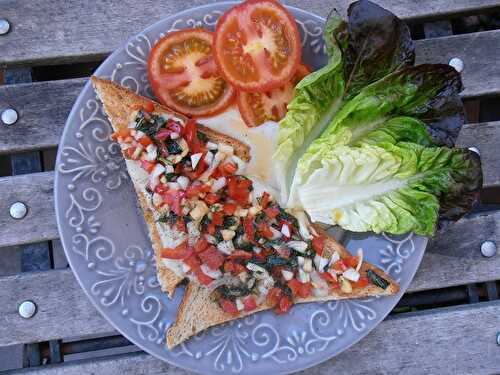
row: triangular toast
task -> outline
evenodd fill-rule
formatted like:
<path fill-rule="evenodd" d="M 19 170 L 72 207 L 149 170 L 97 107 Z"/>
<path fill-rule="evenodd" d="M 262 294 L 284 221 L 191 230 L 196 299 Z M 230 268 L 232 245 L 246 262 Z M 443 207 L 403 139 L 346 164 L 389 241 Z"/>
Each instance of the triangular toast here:
<path fill-rule="evenodd" d="M 224 312 L 217 303 L 212 300 L 210 289 L 191 280 L 187 287 L 174 324 L 167 331 L 167 346 L 171 348 L 181 343 L 190 337 L 210 327 L 261 311 L 273 308 L 265 303 L 251 312 L 242 312 L 237 316 Z M 154 112 L 167 115 L 185 123 L 188 119 L 181 115 L 110 81 L 92 76 L 92 82 L 100 99 L 103 103 L 105 111 L 115 131 L 128 127 L 131 115 L 136 107 L 150 102 L 154 103 Z M 161 237 L 168 236 L 175 240 L 176 235 L 175 230 L 159 227 L 154 220 L 154 209 L 150 201 L 144 193 L 144 184 L 133 166 L 134 160 L 127 160 L 127 166 L 137 194 L 147 225 L 155 254 L 159 280 L 163 290 L 171 297 L 176 287 L 183 279 L 163 264 L 160 255 L 162 244 Z M 359 272 L 363 275 L 370 269 L 390 283 L 384 290 L 370 283 L 362 288 L 356 288 L 350 293 L 345 293 L 338 289 L 332 289 L 327 297 L 295 298 L 294 303 L 301 303 L 342 299 L 393 295 L 399 291 L 399 285 L 383 271 L 364 261 Z M 213 142 L 230 144 L 234 149 L 236 155 L 245 161 L 249 160 L 250 151 L 248 146 L 232 138 L 202 126 L 198 124 L 198 130 L 202 132 Z M 326 237 L 324 252 L 328 254 L 336 250 L 342 259 L 351 256 L 349 252 L 333 238 L 329 236 L 318 227 L 314 228 Z"/>
<path fill-rule="evenodd" d="M 127 127 L 130 121 L 131 114 L 134 112 L 133 108 L 151 101 L 154 105 L 154 111 L 158 113 L 163 113 L 174 117 L 184 123 L 188 120 L 186 117 L 162 106 L 159 104 L 137 94 L 111 81 L 92 76 L 91 81 L 99 98 L 103 104 L 107 116 L 115 132 L 116 131 Z M 183 279 L 165 266 L 160 260 L 160 249 L 163 247 L 161 241 L 162 236 L 169 236 L 173 238 L 179 237 L 173 229 L 166 228 L 165 226 L 159 227 L 155 224 L 153 209 L 150 201 L 143 192 L 144 187 L 142 181 L 132 168 L 130 164 L 136 162 L 132 161 L 127 161 L 127 165 L 130 177 L 134 185 L 140 205 L 144 214 L 153 248 L 155 253 L 158 277 L 162 290 L 172 297 L 176 287 Z M 212 141 L 218 143 L 225 143 L 230 145 L 235 149 L 235 154 L 245 161 L 250 159 L 248 146 L 232 138 L 198 124 L 198 130 L 202 132 Z M 160 233 L 160 231 L 167 232 L 169 233 Z"/>

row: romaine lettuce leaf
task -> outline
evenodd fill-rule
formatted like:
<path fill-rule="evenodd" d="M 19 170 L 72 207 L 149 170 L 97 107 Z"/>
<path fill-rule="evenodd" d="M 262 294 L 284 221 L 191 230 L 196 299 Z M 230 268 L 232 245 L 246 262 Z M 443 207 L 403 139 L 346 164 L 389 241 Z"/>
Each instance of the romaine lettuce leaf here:
<path fill-rule="evenodd" d="M 309 215 L 312 221 L 335 225 L 336 224 L 347 230 L 364 232 L 371 231 L 378 233 L 383 231 L 398 234 L 412 231 L 422 235 L 432 235 L 442 206 L 441 214 L 462 214 L 468 211 L 477 200 L 477 193 L 482 183 L 480 162 L 476 154 L 467 150 L 438 147 L 426 147 L 418 144 L 406 142 L 393 143 L 387 142 L 380 142 L 376 144 L 360 143 L 356 146 L 339 145 L 332 148 L 328 143 L 323 143 L 322 150 L 318 145 L 318 152 L 300 160 L 297 170 L 297 177 L 300 182 L 296 190 L 299 204 Z"/>

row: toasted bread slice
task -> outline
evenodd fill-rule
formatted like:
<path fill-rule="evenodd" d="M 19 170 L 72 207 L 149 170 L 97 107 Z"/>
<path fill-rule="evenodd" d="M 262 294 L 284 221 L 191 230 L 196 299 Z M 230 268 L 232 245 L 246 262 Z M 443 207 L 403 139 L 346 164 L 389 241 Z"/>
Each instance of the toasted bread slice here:
<path fill-rule="evenodd" d="M 168 329 L 166 338 L 167 346 L 170 349 L 180 344 L 192 336 L 210 327 L 272 308 L 266 303 L 251 312 L 243 312 L 237 316 L 224 312 L 220 307 L 211 297 L 211 290 L 196 283 L 189 283 L 185 291 L 184 297 L 178 310 L 175 323 Z M 386 296 L 396 294 L 399 290 L 399 285 L 388 275 L 383 271 L 367 262 L 363 262 L 360 273 L 365 274 L 368 270 L 372 270 L 389 282 L 389 286 L 385 289 L 380 288 L 372 284 L 368 284 L 365 288 L 354 288 L 352 293 L 345 293 L 338 289 L 332 289 L 330 295 L 323 297 L 312 297 L 295 299 L 294 303 L 302 303 L 333 300 L 360 298 L 374 296 Z M 342 258 L 350 256 L 348 250 L 333 238 L 323 232 L 327 238 L 325 244 L 325 251 L 331 253 L 336 250 Z M 319 228 L 315 228 L 318 232 L 322 232 Z"/>
<path fill-rule="evenodd" d="M 155 223 L 155 211 L 145 190 L 145 183 L 140 168 L 136 168 L 138 162 L 131 160 L 127 160 L 127 168 L 137 194 L 137 197 L 143 212 L 155 254 L 158 278 L 163 290 L 172 298 L 176 286 L 184 279 L 162 263 L 160 256 L 160 249 L 166 246 L 162 244 L 162 239 L 168 238 L 171 243 L 179 242 L 182 237 L 175 229 L 169 227 L 165 224 Z M 128 127 L 131 117 L 136 110 L 133 109 L 150 102 L 154 103 L 154 112 L 172 117 L 184 124 L 188 120 L 185 116 L 177 113 L 129 90 L 111 81 L 92 76 L 91 81 L 98 95 L 104 106 L 105 111 L 112 126 L 115 131 Z M 250 160 L 250 151 L 248 146 L 230 137 L 198 124 L 198 130 L 206 135 L 214 143 L 224 143 L 232 146 L 236 155 L 246 162 Z"/>

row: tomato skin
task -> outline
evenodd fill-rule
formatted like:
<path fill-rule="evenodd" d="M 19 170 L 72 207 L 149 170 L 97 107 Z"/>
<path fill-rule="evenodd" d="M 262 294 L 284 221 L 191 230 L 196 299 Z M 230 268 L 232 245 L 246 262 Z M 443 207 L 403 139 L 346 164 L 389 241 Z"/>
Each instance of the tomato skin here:
<path fill-rule="evenodd" d="M 194 246 L 194 249 L 196 253 L 199 253 L 204 251 L 209 245 L 209 244 L 205 237 L 202 235 L 197 241 Z"/>
<path fill-rule="evenodd" d="M 324 248 L 325 237 L 323 236 L 316 236 L 318 237 L 314 237 L 312 241 L 312 246 L 316 253 L 317 254 L 321 256 L 323 254 Z"/>
<path fill-rule="evenodd" d="M 165 248 L 161 249 L 160 257 L 164 258 L 182 260 L 183 260 L 190 257 L 193 253 L 193 249 L 187 247 L 186 241 L 182 243 L 173 249 L 171 248 Z"/>
<path fill-rule="evenodd" d="M 152 144 L 152 140 L 146 135 L 144 135 L 144 136 L 140 138 L 139 143 L 145 148 L 151 144 Z"/>
<path fill-rule="evenodd" d="M 358 288 L 362 288 L 366 287 L 369 283 L 369 279 L 367 277 L 363 276 L 361 276 L 357 282 L 353 283 L 353 287 Z"/>
<path fill-rule="evenodd" d="M 251 217 L 247 216 L 248 217 L 245 217 L 243 224 L 245 233 L 247 237 L 250 242 L 254 242 L 255 240 L 255 232 L 253 223 L 253 219 Z"/>
<path fill-rule="evenodd" d="M 255 299 L 253 296 L 248 296 L 243 299 L 244 310 L 246 311 L 250 311 L 254 310 L 257 306 Z"/>
<path fill-rule="evenodd" d="M 265 222 L 262 222 L 258 224 L 258 230 L 262 235 L 268 239 L 272 239 L 274 235 L 270 228 Z"/>
<path fill-rule="evenodd" d="M 212 223 L 217 226 L 221 226 L 223 225 L 224 217 L 223 213 L 221 212 L 213 212 L 212 215 Z"/>
<path fill-rule="evenodd" d="M 220 196 L 214 193 L 208 193 L 205 197 L 204 199 L 205 201 L 208 205 L 212 205 L 216 203 L 220 200 Z"/>
<path fill-rule="evenodd" d="M 221 75 L 236 88 L 243 91 L 256 92 L 264 92 L 281 86 L 292 78 L 300 61 L 301 49 L 301 40 L 297 25 L 292 15 L 277 0 L 248 0 L 233 7 L 221 16 L 217 24 L 213 44 L 214 56 Z M 254 38 L 260 33 L 255 29 L 253 18 L 247 22 L 244 17 L 250 18 L 252 12 L 261 10 L 270 12 L 279 20 L 281 29 L 286 35 L 288 46 L 286 59 L 287 63 L 279 73 L 271 71 L 268 66 L 269 62 L 264 50 L 260 50 L 258 56 L 250 57 L 257 67 L 259 79 L 243 82 L 241 78 L 246 74 L 236 77 L 234 71 L 245 71 L 239 62 L 229 62 L 231 52 L 224 47 L 228 40 L 234 39 L 232 35 L 228 35 L 232 23 L 236 22 L 238 26 L 238 31 L 244 34 L 243 38 L 248 41 L 252 33 Z M 243 50 L 244 45 L 237 48 Z M 279 27 L 274 25 L 275 31 Z M 240 54 L 240 60 L 244 57 Z M 255 64 L 256 60 L 260 62 Z"/>
<path fill-rule="evenodd" d="M 299 283 L 301 284 L 299 289 L 298 291 L 298 295 L 302 298 L 306 298 L 310 296 L 312 292 L 312 284 L 309 282 L 305 283 Z"/>
<path fill-rule="evenodd" d="M 233 203 L 225 203 L 223 206 L 223 208 L 224 214 L 229 215 L 233 215 L 237 208 L 237 205 Z"/>
<path fill-rule="evenodd" d="M 344 263 L 349 267 L 355 268 L 357 266 L 358 262 L 358 257 L 356 256 L 350 256 L 344 259 L 343 258 Z"/>
<path fill-rule="evenodd" d="M 276 307 L 275 312 L 279 315 L 287 313 L 290 309 L 292 307 L 293 303 L 290 297 L 289 297 L 285 295 L 283 296 L 282 296 L 279 302 L 279 305 Z"/>
<path fill-rule="evenodd" d="M 222 266 L 224 262 L 224 255 L 219 252 L 215 246 L 209 246 L 208 248 L 200 253 L 199 252 L 199 256 L 202 262 L 207 264 L 209 268 L 215 270 Z"/>
<path fill-rule="evenodd" d="M 270 207 L 263 210 L 268 218 L 273 219 L 277 217 L 279 215 L 280 211 L 277 207 Z"/>
<path fill-rule="evenodd" d="M 174 68 L 175 72 L 166 72 L 164 67 L 166 55 L 170 53 L 173 46 L 183 43 L 187 43 L 191 40 L 197 40 L 201 44 L 211 47 L 213 40 L 213 33 L 200 28 L 194 29 L 185 29 L 168 33 L 165 37 L 161 38 L 153 47 L 149 55 L 147 65 L 148 77 L 155 95 L 162 104 L 188 116 L 210 116 L 219 113 L 232 103 L 235 95 L 235 90 L 231 85 L 224 81 L 218 70 L 214 59 L 209 50 L 205 56 L 194 63 L 197 73 L 192 74 L 186 69 Z M 208 103 L 196 103 L 200 105 L 191 105 L 186 102 L 182 102 L 176 99 L 176 92 L 181 91 L 187 92 L 183 89 L 187 85 L 203 93 L 200 86 L 208 84 L 212 90 L 215 86 L 206 79 L 217 78 L 218 83 L 222 82 L 223 87 L 214 100 Z M 188 57 L 195 55 L 188 52 Z M 196 97 L 190 97 L 193 101 Z M 182 58 L 177 55 L 177 59 Z"/>
<path fill-rule="evenodd" d="M 267 301 L 271 306 L 275 306 L 279 303 L 281 298 L 283 294 L 283 292 L 280 288 L 276 287 L 274 287 L 270 289 L 267 295 Z"/>
<path fill-rule="evenodd" d="M 292 292 L 293 295 L 296 296 L 299 294 L 300 286 L 301 283 L 295 278 L 293 278 L 287 282 L 287 286 L 289 287 Z"/>
<path fill-rule="evenodd" d="M 114 140 L 117 140 L 117 138 L 125 138 L 129 136 L 130 134 L 130 130 L 132 129 L 127 128 L 123 128 L 111 134 L 111 138 Z"/>
<path fill-rule="evenodd" d="M 237 250 L 235 251 L 229 255 L 227 257 L 228 260 L 236 260 L 238 259 L 249 260 L 253 257 L 252 253 L 242 250 Z"/>
<path fill-rule="evenodd" d="M 145 160 L 141 160 L 141 166 L 147 173 L 151 173 L 154 168 L 156 164 L 155 162 L 150 162 Z"/>
<path fill-rule="evenodd" d="M 221 298 L 219 301 L 220 304 L 223 310 L 228 313 L 233 315 L 237 315 L 240 313 L 239 312 L 236 306 L 236 303 L 228 299 Z"/>

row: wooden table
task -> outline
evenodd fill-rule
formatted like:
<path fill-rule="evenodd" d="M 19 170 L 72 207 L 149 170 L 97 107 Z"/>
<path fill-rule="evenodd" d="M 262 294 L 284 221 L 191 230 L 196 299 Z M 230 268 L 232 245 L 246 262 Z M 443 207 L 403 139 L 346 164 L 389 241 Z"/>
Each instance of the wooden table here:
<path fill-rule="evenodd" d="M 10 155 L 10 169 L 0 180 L 0 253 L 15 246 L 24 259 L 21 274 L 0 277 L 0 347 L 18 344 L 25 344 L 25 373 L 50 374 L 113 374 L 188 373 L 140 352 L 63 363 L 72 353 L 121 346 L 129 344 L 96 311 L 82 291 L 65 261 L 58 237 L 53 206 L 53 157 L 67 116 L 91 69 L 129 37 L 150 24 L 179 10 L 208 2 L 203 0 L 142 0 L 113 0 L 103 1 L 49 0 L 34 2 L 27 0 L 0 0 L 0 17 L 10 21 L 10 33 L 0 36 L 0 62 L 5 85 L 0 86 L 0 112 L 12 107 L 20 116 L 14 125 L 0 124 L 0 155 Z M 465 63 L 463 97 L 466 102 L 469 122 L 460 133 L 458 144 L 464 147 L 474 146 L 481 152 L 484 176 L 483 206 L 445 231 L 440 232 L 430 243 L 419 271 L 398 308 L 365 339 L 339 356 L 305 372 L 309 374 L 351 373 L 382 373 L 487 374 L 500 372 L 500 302 L 497 289 L 500 278 L 500 254 L 487 258 L 479 250 L 486 240 L 500 242 L 500 120 L 498 114 L 488 122 L 480 123 L 485 103 L 500 103 L 500 29 L 452 36 L 451 18 L 500 10 L 500 0 L 378 0 L 377 2 L 410 22 L 422 37 L 434 37 L 416 41 L 418 62 L 447 62 L 453 57 L 460 57 Z M 325 16 L 333 5 L 345 10 L 346 2 L 338 0 L 287 0 L 288 4 L 297 6 Z M 30 320 L 19 317 L 18 305 L 27 299 L 37 304 L 37 312 Z M 27 204 L 28 212 L 24 218 L 15 221 L 9 214 L 10 205 L 19 201 Z"/>

